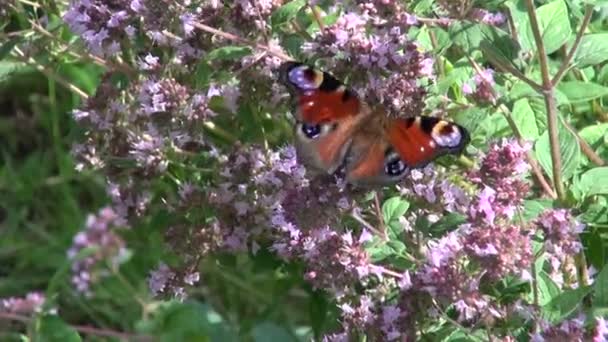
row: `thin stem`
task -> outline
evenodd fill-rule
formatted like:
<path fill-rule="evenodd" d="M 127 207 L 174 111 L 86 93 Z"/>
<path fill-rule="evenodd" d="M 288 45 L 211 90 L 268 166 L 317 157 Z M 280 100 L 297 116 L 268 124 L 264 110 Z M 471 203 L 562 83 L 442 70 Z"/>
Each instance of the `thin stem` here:
<path fill-rule="evenodd" d="M 123 340 L 132 341 L 152 341 L 154 340 L 152 336 L 138 335 L 127 333 L 104 329 L 97 328 L 88 326 L 76 325 L 70 325 L 73 329 L 81 333 L 98 336 L 104 337 L 115 338 Z M 31 323 L 34 319 L 30 317 L 22 315 L 5 312 L 0 312 L 0 320 L 8 320 L 21 322 L 25 324 Z"/>
<path fill-rule="evenodd" d="M 201 23 L 193 23 L 193 26 L 203 31 L 210 33 L 215 34 L 229 40 L 241 43 L 267 52 L 286 61 L 292 60 L 294 59 L 282 52 L 273 49 L 268 46 L 252 42 L 246 39 L 236 35 L 216 29 Z"/>
<path fill-rule="evenodd" d="M 553 181 L 554 185 L 559 200 L 563 201 L 565 198 L 565 193 L 561 175 L 561 160 L 558 130 L 558 119 L 557 106 L 554 94 L 553 85 L 549 73 L 548 59 L 540 31 L 539 25 L 533 0 L 526 0 L 527 10 L 539 57 L 541 71 L 543 88 L 542 93 L 547 111 L 547 118 L 552 161 Z"/>
<path fill-rule="evenodd" d="M 588 282 L 589 277 L 587 264 L 585 255 L 583 251 L 580 252 L 574 256 L 574 259 L 577 271 L 577 275 L 579 286 L 585 286 L 589 285 Z"/>
<path fill-rule="evenodd" d="M 31 57 L 27 57 L 18 47 L 14 47 L 19 59 L 26 63 L 34 66 L 37 70 L 41 72 L 46 76 L 52 79 L 63 86 L 72 91 L 78 95 L 84 100 L 88 99 L 89 95 L 85 92 L 79 88 L 55 73 L 51 70 L 39 63 Z"/>
<path fill-rule="evenodd" d="M 585 31 L 590 22 L 593 11 L 593 5 L 585 5 L 585 12 L 582 24 L 576 36 L 574 43 L 566 57 L 562 63 L 561 67 L 553 78 L 551 82 L 555 86 L 559 83 L 564 75 L 568 69 L 571 62 L 579 46 Z"/>
<path fill-rule="evenodd" d="M 226 140 L 234 143 L 234 142 L 238 141 L 238 138 L 229 132 L 222 128 L 217 126 L 213 122 L 209 121 L 205 121 L 203 124 L 205 128 L 211 131 Z"/>
<path fill-rule="evenodd" d="M 383 234 L 384 240 L 388 240 L 387 230 L 385 224 L 379 197 L 378 192 L 374 192 L 374 203 L 375 211 L 377 218 L 378 219 L 380 228 Z"/>
<path fill-rule="evenodd" d="M 432 45 L 435 50 L 437 50 L 439 45 L 438 46 L 438 41 L 435 32 L 429 29 L 428 33 Z M 444 76 L 445 76 L 445 68 L 443 60 L 442 60 L 438 58 L 437 63 L 438 71 L 439 75 Z"/>
<path fill-rule="evenodd" d="M 599 166 L 605 165 L 606 163 L 591 147 L 578 133 L 575 128 L 570 125 L 569 123 L 562 119 L 562 122 L 566 127 L 576 138 L 584 154 L 595 164 Z"/>
<path fill-rule="evenodd" d="M 546 194 L 550 196 L 551 198 L 556 199 L 557 195 L 549 183 L 544 177 L 539 165 L 533 155 L 531 151 L 526 151 L 526 158 L 532 169 L 534 175 Z M 498 107 L 503 113 L 508 123 L 519 143 L 519 144 L 523 146 L 525 142 L 514 121 L 508 108 L 503 103 Z M 481 77 L 482 71 L 479 65 L 471 57 L 467 55 L 467 57 L 474 69 Z M 492 101 L 497 102 L 497 96 L 493 88 L 491 88 Z"/>
<path fill-rule="evenodd" d="M 385 236 L 382 231 L 379 230 L 373 226 L 359 215 L 354 209 L 351 213 L 351 217 L 352 217 L 366 228 L 372 232 L 376 235 L 385 239 L 386 240 Z"/>
<path fill-rule="evenodd" d="M 310 1 L 307 1 L 307 5 L 311 10 L 315 19 L 315 20 L 319 27 L 322 32 L 325 28 L 324 24 L 323 24 L 321 15 L 318 10 L 318 8 L 314 5 L 311 4 Z"/>
<path fill-rule="evenodd" d="M 546 194 L 553 199 L 557 199 L 557 196 L 554 190 L 548 181 L 546 180 L 538 163 L 534 157 L 531 151 L 526 151 L 526 157 L 527 161 L 531 168 L 533 173 L 539 184 L 543 189 Z M 513 117 L 506 106 L 502 105 L 498 108 L 500 108 L 508 123 L 519 143 L 519 144 L 523 146 L 524 140 L 522 135 L 514 121 Z"/>
<path fill-rule="evenodd" d="M 128 65 L 123 63 L 114 63 L 97 56 L 91 54 L 86 52 L 78 52 L 72 51 L 72 47 L 65 44 L 63 42 L 50 32 L 33 20 L 28 20 L 34 30 L 43 35 L 53 40 L 63 51 L 59 51 L 59 53 L 67 52 L 69 54 L 74 57 L 91 61 L 94 63 L 107 69 L 115 69 L 124 72 L 130 76 L 133 77 L 137 75 L 137 71 Z"/>
<path fill-rule="evenodd" d="M 537 91 L 542 91 L 542 86 L 529 78 L 523 73 L 519 70 L 513 66 L 508 63 L 504 64 L 500 61 L 492 58 L 492 56 L 488 56 L 488 61 L 497 69 L 503 71 L 509 72 L 517 78 L 531 86 L 531 87 Z"/>

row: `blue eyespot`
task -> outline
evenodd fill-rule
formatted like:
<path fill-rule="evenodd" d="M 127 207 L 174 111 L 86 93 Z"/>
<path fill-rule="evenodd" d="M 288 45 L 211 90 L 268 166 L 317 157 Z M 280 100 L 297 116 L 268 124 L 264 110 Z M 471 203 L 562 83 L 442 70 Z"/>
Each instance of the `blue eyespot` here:
<path fill-rule="evenodd" d="M 398 157 L 387 160 L 385 164 L 385 173 L 390 176 L 399 176 L 403 174 L 404 174 L 407 169 L 407 165 L 399 158 Z"/>
<path fill-rule="evenodd" d="M 288 77 L 290 82 L 298 88 L 302 90 L 313 90 L 318 88 L 318 85 L 314 82 L 315 72 L 307 66 L 303 65 L 305 66 L 300 66 L 293 69 L 288 73 Z"/>
<path fill-rule="evenodd" d="M 304 135 L 309 139 L 313 139 L 319 136 L 321 132 L 321 125 L 319 124 L 310 124 L 302 123 L 301 130 Z"/>

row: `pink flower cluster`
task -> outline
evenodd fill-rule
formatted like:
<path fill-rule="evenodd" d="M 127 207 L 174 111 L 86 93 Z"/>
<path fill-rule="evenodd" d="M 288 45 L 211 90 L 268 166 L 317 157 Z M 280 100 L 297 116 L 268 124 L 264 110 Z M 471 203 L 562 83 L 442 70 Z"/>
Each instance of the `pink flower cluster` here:
<path fill-rule="evenodd" d="M 43 293 L 37 292 L 31 292 L 27 293 L 25 297 L 11 297 L 3 299 L 0 299 L 0 312 L 6 312 L 16 314 L 25 314 L 27 315 L 37 313 L 41 311 L 46 299 Z"/>
<path fill-rule="evenodd" d="M 117 234 L 116 229 L 125 226 L 124 220 L 120 217 L 110 208 L 107 207 L 100 210 L 97 215 L 89 215 L 86 220 L 85 229 L 74 236 L 73 243 L 68 252 L 68 256 L 72 261 L 72 282 L 78 291 L 87 294 L 91 294 L 90 286 L 100 277 L 103 277 L 106 268 L 98 264 L 108 263 L 116 266 L 121 262 L 121 258 L 126 254 L 125 244 L 122 238 Z M 86 251 L 90 249 L 90 253 Z"/>
<path fill-rule="evenodd" d="M 364 70 L 364 73 L 355 73 L 349 83 L 371 103 L 379 103 L 384 105 L 390 113 L 397 115 L 413 116 L 420 114 L 423 108 L 423 98 L 426 93 L 423 86 L 422 78 L 433 77 L 433 61 L 429 54 L 421 52 L 418 44 L 407 38 L 403 31 L 406 26 L 400 25 L 394 26 L 380 25 L 374 25 L 376 17 L 354 12 L 350 12 L 341 16 L 335 24 L 327 27 L 316 36 L 314 41 L 305 44 L 304 51 L 313 56 L 326 59 L 326 67 L 337 75 L 352 74 L 353 68 Z M 388 77 L 382 77 L 383 74 L 388 74 Z"/>
<path fill-rule="evenodd" d="M 507 303 L 486 290 L 506 279 L 530 280 L 533 261 L 532 236 L 541 231 L 554 280 L 560 277 L 568 257 L 580 251 L 578 236 L 582 229 L 567 210 L 548 210 L 530 224 L 515 219 L 531 187 L 525 179 L 528 168 L 524 158 L 528 147 L 507 140 L 489 145 L 478 166 L 463 176 L 434 165 L 416 170 L 399 186 L 399 195 L 411 205 L 404 216 L 388 223 L 364 197 L 364 192 L 331 175 L 311 177 L 297 159 L 294 147 L 261 148 L 249 142 L 261 140 L 241 126 L 258 126 L 268 147 L 283 141 L 267 130 L 269 113 L 274 117 L 287 112 L 274 72 L 281 59 L 262 49 L 237 60 L 202 60 L 210 51 L 227 44 L 231 34 L 283 53 L 281 35 L 273 33 L 269 18 L 284 1 L 179 1 L 170 3 L 137 0 L 114 1 L 86 0 L 72 2 L 64 19 L 95 55 L 111 56 L 139 38 L 132 64 L 138 74 L 125 85 L 108 73 L 95 93 L 73 117 L 87 129 L 83 143 L 72 148 L 79 167 L 103 171 L 112 205 L 89 217 L 83 230 L 75 236 L 68 255 L 73 261 L 73 282 L 78 290 L 90 294 L 92 284 L 104 275 L 99 266 L 101 261 L 119 262 L 127 247 L 116 229 L 139 221 L 152 211 L 162 209 L 177 219 L 164 232 L 168 246 L 183 260 L 177 265 L 160 263 L 147 280 L 153 296 L 167 295 L 180 299 L 205 275 L 198 262 L 220 253 L 247 254 L 254 257 L 262 248 L 276 254 L 282 262 L 302 265 L 302 277 L 313 289 L 325 293 L 340 311 L 341 329 L 324 337 L 326 341 L 349 340 L 358 332 L 380 340 L 411 340 L 440 317 L 450 316 L 459 324 L 490 327 L 514 317 L 528 322 L 537 309 L 522 299 Z M 343 4 L 329 10 L 345 10 L 334 23 L 311 33 L 313 39 L 303 45 L 302 52 L 339 77 L 349 75 L 347 82 L 371 104 L 382 104 L 390 115 L 416 116 L 423 112 L 427 86 L 434 81 L 434 59 L 407 36 L 407 29 L 424 21 L 406 12 L 401 1 L 365 1 Z M 466 19 L 501 25 L 503 17 L 466 5 L 466 1 L 439 1 L 448 21 Z M 493 102 L 494 71 L 487 70 L 462 89 L 476 100 Z M 572 320 L 557 327 L 545 326 L 534 338 L 583 336 L 580 322 Z M 207 134 L 225 135 L 233 148 L 220 149 Z M 201 23 L 223 29 L 224 35 L 211 35 L 196 28 Z M 512 337 L 497 333 L 506 341 Z M 199 71 L 207 78 L 200 82 Z"/>

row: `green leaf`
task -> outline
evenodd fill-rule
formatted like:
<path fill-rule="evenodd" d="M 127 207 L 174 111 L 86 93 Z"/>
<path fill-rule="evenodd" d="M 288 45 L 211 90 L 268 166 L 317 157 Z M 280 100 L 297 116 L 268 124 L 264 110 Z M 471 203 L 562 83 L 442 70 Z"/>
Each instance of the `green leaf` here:
<path fill-rule="evenodd" d="M 20 43 L 23 38 L 21 36 L 17 36 L 3 43 L 0 47 L 0 61 L 1 61 L 9 55 L 14 47 L 19 43 Z"/>
<path fill-rule="evenodd" d="M 594 223 L 607 224 L 608 222 L 608 207 L 603 200 L 604 203 L 594 203 L 589 206 L 579 217 L 582 221 L 590 223 Z"/>
<path fill-rule="evenodd" d="M 588 66 L 596 65 L 608 60 L 608 33 L 598 33 L 596 34 L 589 34 L 582 37 L 580 44 L 574 56 L 573 61 L 581 68 Z"/>
<path fill-rule="evenodd" d="M 577 183 L 577 188 L 583 195 L 590 196 L 600 194 L 608 194 L 608 167 L 597 167 L 592 169 L 585 172 Z"/>
<path fill-rule="evenodd" d="M 384 243 L 379 245 L 366 248 L 366 250 L 369 254 L 372 262 L 378 262 L 383 260 L 389 257 L 394 255 L 395 253 L 394 249 L 387 244 Z"/>
<path fill-rule="evenodd" d="M 322 334 L 329 308 L 328 302 L 325 296 L 319 291 L 314 291 L 311 295 L 309 306 L 309 314 L 310 320 L 315 337 L 319 338 Z"/>
<path fill-rule="evenodd" d="M 597 276 L 595 281 L 593 285 L 594 293 L 594 306 L 601 307 L 608 307 L 608 265 L 605 265 Z"/>
<path fill-rule="evenodd" d="M 284 341 L 288 342 L 291 341 L 297 341 L 285 328 L 278 325 L 274 323 L 269 322 L 265 322 L 255 326 L 252 331 L 252 337 L 255 342 L 261 342 Z"/>
<path fill-rule="evenodd" d="M 480 49 L 488 56 L 500 62 L 512 64 L 517 56 L 517 45 L 505 31 L 490 25 L 464 21 L 450 26 L 449 32 L 453 42 L 469 53 L 476 50 Z"/>
<path fill-rule="evenodd" d="M 592 83 L 580 81 L 569 81 L 567 82 L 560 82 L 557 88 L 559 90 L 565 94 L 571 103 L 583 102 L 591 100 L 608 95 L 608 88 L 595 83 Z"/>
<path fill-rule="evenodd" d="M 295 18 L 300 9 L 305 6 L 306 2 L 305 0 L 295 0 L 286 3 L 277 9 L 272 13 L 271 20 L 271 24 L 274 29 L 279 25 L 283 24 Z"/>
<path fill-rule="evenodd" d="M 584 251 L 588 261 L 592 265 L 597 269 L 602 269 L 605 263 L 605 253 L 603 243 L 601 236 L 597 230 L 590 226 L 581 236 L 582 243 L 584 247 L 585 245 Z"/>
<path fill-rule="evenodd" d="M 591 287 L 586 286 L 571 290 L 567 290 L 555 297 L 548 303 L 542 307 L 542 317 L 553 324 L 557 324 L 566 318 L 575 311 L 586 295 L 591 291 Z"/>
<path fill-rule="evenodd" d="M 541 35 L 545 48 L 547 54 L 550 54 L 558 50 L 561 46 L 565 44 L 572 34 L 569 18 L 568 9 L 565 2 L 562 0 L 558 0 L 539 7 L 536 11 Z M 533 37 L 531 26 L 529 25 L 526 33 L 529 37 Z"/>
<path fill-rule="evenodd" d="M 448 213 L 442 216 L 439 220 L 431 225 L 428 230 L 431 235 L 436 236 L 442 236 L 445 232 L 456 229 L 460 225 L 466 222 L 466 217 L 460 214 L 456 213 Z"/>
<path fill-rule="evenodd" d="M 576 169 L 579 165 L 581 160 L 581 153 L 580 148 L 575 136 L 558 120 L 558 136 L 561 159 L 562 164 L 561 169 L 562 176 L 564 181 L 568 180 L 573 176 Z M 538 160 L 543 169 L 550 178 L 553 178 L 551 151 L 548 131 L 545 131 L 537 141 L 535 147 L 535 153 Z"/>
<path fill-rule="evenodd" d="M 405 200 L 398 196 L 396 197 L 392 197 L 385 201 L 382 207 L 383 217 L 386 224 L 390 224 L 391 222 L 396 221 L 405 214 L 408 209 L 410 204 Z"/>
<path fill-rule="evenodd" d="M 560 290 L 559 286 L 555 283 L 545 271 L 540 270 L 537 275 L 538 285 L 539 303 L 541 306 L 549 303 L 549 302 L 560 294 Z"/>
<path fill-rule="evenodd" d="M 215 60 L 232 60 L 239 59 L 251 54 L 251 48 L 242 46 L 225 46 L 213 50 L 209 52 L 206 56 L 206 60 L 210 61 Z"/>
<path fill-rule="evenodd" d="M 544 211 L 553 207 L 553 202 L 549 199 L 540 199 L 536 200 L 524 200 L 524 208 L 523 217 L 525 221 L 530 221 L 537 218 Z"/>
<path fill-rule="evenodd" d="M 530 51 L 534 50 L 534 40 L 532 36 L 527 34 L 529 29 L 529 18 L 527 13 L 526 6 L 523 0 L 516 0 L 514 1 L 507 1 L 505 4 L 509 10 L 510 14 L 513 19 L 513 23 L 518 34 L 518 41 L 520 46 L 523 51 Z"/>
<path fill-rule="evenodd" d="M 606 6 L 608 5 L 608 0 L 583 0 L 583 4 L 584 3 L 592 5 L 599 7 Z"/>
<path fill-rule="evenodd" d="M 589 145 L 594 145 L 600 142 L 608 132 L 608 123 L 601 123 L 594 125 L 588 126 L 584 128 L 579 132 L 579 136 L 586 141 Z"/>
<path fill-rule="evenodd" d="M 234 331 L 213 308 L 208 305 L 192 301 L 182 303 L 173 301 L 163 303 L 155 313 L 151 320 L 138 323 L 139 331 L 157 336 L 159 341 L 199 341 L 203 342 L 214 341 L 237 341 L 238 339 Z"/>
<path fill-rule="evenodd" d="M 492 61 L 499 65 L 510 64 L 515 68 L 519 68 L 515 62 L 518 56 L 519 48 L 517 44 L 508 33 L 494 26 L 482 24 L 480 27 L 481 40 L 479 47 L 488 60 Z"/>
<path fill-rule="evenodd" d="M 74 342 L 81 341 L 81 338 L 76 330 L 67 324 L 57 315 L 43 315 L 37 319 L 35 333 L 33 340 L 39 342 L 51 341 Z"/>
<path fill-rule="evenodd" d="M 196 89 L 201 89 L 205 88 L 209 85 L 213 71 L 213 69 L 209 62 L 203 59 L 197 63 L 195 70 L 195 83 Z"/>
<path fill-rule="evenodd" d="M 527 99 L 523 98 L 515 102 L 513 108 L 512 115 L 514 122 L 521 134 L 524 139 L 529 140 L 535 141 L 540 135 L 538 127 L 535 118 L 535 111 L 531 108 Z"/>

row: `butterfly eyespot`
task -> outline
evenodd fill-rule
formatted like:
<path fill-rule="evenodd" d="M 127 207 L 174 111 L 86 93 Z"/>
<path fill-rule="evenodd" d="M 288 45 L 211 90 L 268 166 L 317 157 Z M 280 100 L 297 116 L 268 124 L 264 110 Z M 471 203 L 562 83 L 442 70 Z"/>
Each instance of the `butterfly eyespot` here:
<path fill-rule="evenodd" d="M 292 69 L 288 73 L 288 78 L 290 82 L 301 90 L 306 91 L 318 89 L 323 81 L 323 73 L 315 70 L 305 65 L 301 65 Z"/>
<path fill-rule="evenodd" d="M 431 132 L 432 138 L 436 141 L 438 145 L 443 147 L 452 148 L 457 147 L 462 144 L 463 137 L 459 128 L 444 121 L 439 121 L 433 128 Z"/>
<path fill-rule="evenodd" d="M 305 123 L 301 124 L 301 131 L 307 138 L 312 139 L 316 138 L 321 134 L 322 128 L 320 124 L 308 124 Z"/>
<path fill-rule="evenodd" d="M 399 157 L 399 155 L 393 152 L 387 153 L 385 164 L 385 172 L 388 176 L 395 177 L 403 175 L 407 170 L 408 168 L 404 161 Z"/>

